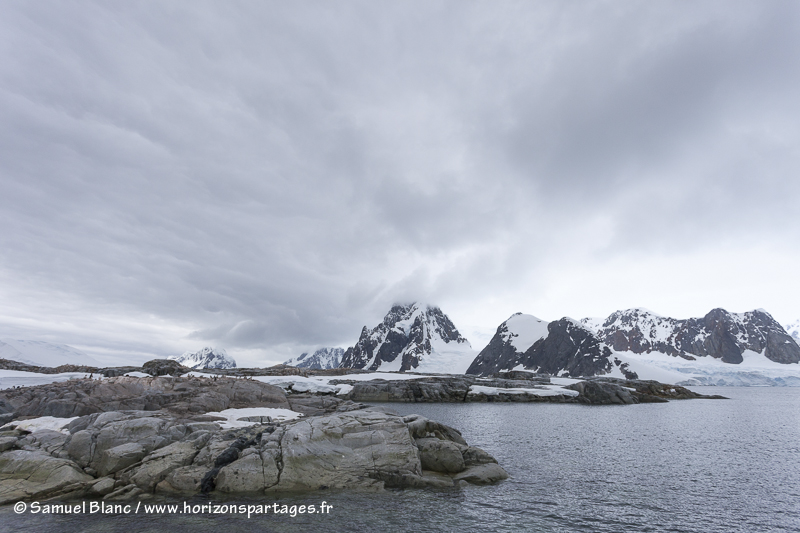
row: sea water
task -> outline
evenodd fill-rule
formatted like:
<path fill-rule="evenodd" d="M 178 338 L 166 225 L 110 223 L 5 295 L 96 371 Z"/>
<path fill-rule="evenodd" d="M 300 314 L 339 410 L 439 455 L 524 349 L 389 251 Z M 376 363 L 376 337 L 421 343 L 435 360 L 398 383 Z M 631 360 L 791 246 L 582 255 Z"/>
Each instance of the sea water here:
<path fill-rule="evenodd" d="M 698 388 L 698 392 L 726 395 L 730 400 L 689 400 L 626 406 L 592 406 L 530 403 L 420 404 L 383 404 L 401 414 L 417 413 L 460 429 L 468 442 L 493 454 L 512 477 L 494 486 L 441 490 L 389 490 L 377 493 L 322 491 L 304 495 L 232 499 L 195 497 L 188 500 L 156 500 L 150 502 L 195 506 L 206 505 L 274 505 L 285 514 L 202 513 L 198 514 L 123 512 L 115 514 L 15 514 L 10 505 L 0 510 L 0 530 L 44 533 L 66 531 L 129 532 L 136 531 L 203 532 L 270 531 L 283 532 L 328 531 L 447 531 L 638 532 L 800 532 L 800 388 Z M 298 513 L 301 505 L 314 505 L 318 511 L 323 501 L 330 506 L 325 513 Z"/>

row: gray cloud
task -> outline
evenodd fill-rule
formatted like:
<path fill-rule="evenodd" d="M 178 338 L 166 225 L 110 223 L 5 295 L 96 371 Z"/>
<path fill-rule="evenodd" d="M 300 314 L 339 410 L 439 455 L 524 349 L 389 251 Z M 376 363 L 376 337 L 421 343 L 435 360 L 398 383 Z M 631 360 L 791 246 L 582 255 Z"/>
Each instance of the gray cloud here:
<path fill-rule="evenodd" d="M 605 305 L 608 313 L 638 297 L 640 306 L 673 308 L 675 288 L 653 284 L 638 292 L 619 285 L 616 296 L 577 289 L 612 265 L 638 279 L 642 266 L 666 255 L 728 267 L 732 249 L 745 258 L 766 251 L 777 263 L 792 264 L 799 256 L 789 245 L 798 225 L 798 154 L 799 8 L 791 2 L 615 3 L 428 3 L 194 3 L 190 5 L 6 2 L 0 24 L 0 262 L 0 333 L 51 338 L 111 351 L 165 354 L 211 342 L 254 358 L 276 358 L 308 346 L 352 343 L 363 324 L 376 322 L 393 300 L 423 299 L 453 306 L 445 311 L 492 328 L 513 311 L 560 313 L 559 298 L 577 317 Z M 732 303 L 797 314 L 778 287 L 754 282 L 762 291 Z M 709 273 L 697 279 L 715 290 L 678 310 L 687 314 L 715 306 L 726 288 Z"/>

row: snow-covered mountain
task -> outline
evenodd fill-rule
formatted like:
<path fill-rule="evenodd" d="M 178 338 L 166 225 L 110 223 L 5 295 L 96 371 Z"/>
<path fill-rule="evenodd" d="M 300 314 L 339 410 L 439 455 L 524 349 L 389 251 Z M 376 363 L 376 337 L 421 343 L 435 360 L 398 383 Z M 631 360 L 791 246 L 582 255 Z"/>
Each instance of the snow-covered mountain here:
<path fill-rule="evenodd" d="M 345 351 L 341 348 L 329 348 L 325 347 L 317 350 L 310 355 L 306 352 L 297 357 L 284 362 L 285 365 L 294 366 L 299 368 L 316 369 L 329 369 L 338 368 Z"/>
<path fill-rule="evenodd" d="M 0 358 L 11 360 L 36 366 L 55 367 L 67 364 L 91 366 L 97 367 L 101 366 L 96 360 L 83 352 L 67 345 L 54 344 L 42 341 L 4 339 L 0 341 Z"/>
<path fill-rule="evenodd" d="M 661 316 L 640 308 L 614 312 L 607 319 L 584 319 L 579 322 L 566 318 L 547 324 L 527 315 L 515 315 L 499 327 L 495 336 L 468 368 L 468 373 L 485 375 L 504 370 L 525 369 L 570 377 L 596 375 L 649 379 L 680 384 L 751 385 L 800 385 L 800 347 L 766 311 L 760 310 L 736 314 L 720 309 L 713 310 L 703 317 L 680 320 Z M 537 339 L 527 348 L 516 339 Z M 543 337 L 542 324 L 546 324 L 547 332 Z M 518 318 L 528 316 L 527 325 Z M 513 345 L 510 340 L 516 340 L 520 346 Z"/>
<path fill-rule="evenodd" d="M 504 369 L 510 369 L 519 365 L 522 354 L 536 342 L 548 335 L 548 323 L 534 316 L 517 312 L 499 326 L 494 336 L 489 343 L 478 355 L 467 370 L 466 374 L 489 374 Z"/>
<path fill-rule="evenodd" d="M 505 370 L 522 369 L 567 377 L 587 376 L 609 374 L 615 369 L 623 365 L 622 361 L 614 358 L 612 350 L 597 338 L 595 334 L 582 323 L 567 317 L 548 323 L 527 315 L 516 314 L 499 327 L 497 333 L 490 343 L 473 362 L 466 373 L 486 375 Z M 634 374 L 628 371 L 626 364 L 616 373 L 627 373 L 628 377 L 635 378 Z M 500 354 L 500 358 L 495 358 L 494 354 Z M 519 319 L 526 317 L 526 323 Z"/>
<path fill-rule="evenodd" d="M 743 313 L 730 313 L 722 309 L 714 309 L 703 317 L 680 320 L 661 316 L 643 309 L 638 308 L 616 312 L 610 315 L 596 331 L 597 337 L 617 351 L 629 351 L 637 354 L 659 352 L 692 360 L 696 357 L 710 356 L 728 363 L 738 364 L 743 362 L 743 353 L 747 350 L 762 354 L 769 360 L 784 364 L 800 362 L 800 348 L 780 325 L 765 311 L 760 309 Z"/>
<path fill-rule="evenodd" d="M 340 366 L 345 367 L 389 371 L 411 371 L 445 373 L 463 373 L 475 356 L 475 352 L 448 317 L 438 307 L 417 303 L 407 305 L 395 304 L 387 314 L 381 323 L 371 330 L 364 326 L 359 339 L 355 346 L 348 348 L 343 357 Z"/>
<path fill-rule="evenodd" d="M 224 349 L 206 347 L 197 352 L 192 352 L 188 351 L 180 356 L 170 356 L 169 359 L 175 360 L 184 366 L 194 369 L 203 369 L 208 368 L 225 369 L 236 368 L 236 362 L 233 357 L 229 356 Z"/>

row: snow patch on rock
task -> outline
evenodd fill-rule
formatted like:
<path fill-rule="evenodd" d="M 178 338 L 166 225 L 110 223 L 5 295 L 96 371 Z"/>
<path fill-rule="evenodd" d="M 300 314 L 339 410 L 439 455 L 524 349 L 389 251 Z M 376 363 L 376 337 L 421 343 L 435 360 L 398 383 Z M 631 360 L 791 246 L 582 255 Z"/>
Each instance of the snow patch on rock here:
<path fill-rule="evenodd" d="M 205 415 L 225 418 L 225 420 L 216 422 L 223 429 L 228 429 L 246 427 L 261 423 L 261 419 L 269 418 L 274 421 L 283 421 L 292 420 L 302 416 L 302 414 L 288 409 L 259 407 L 257 408 L 250 408 L 228 409 L 218 412 L 209 412 Z M 252 417 L 253 420 L 244 420 Z"/>

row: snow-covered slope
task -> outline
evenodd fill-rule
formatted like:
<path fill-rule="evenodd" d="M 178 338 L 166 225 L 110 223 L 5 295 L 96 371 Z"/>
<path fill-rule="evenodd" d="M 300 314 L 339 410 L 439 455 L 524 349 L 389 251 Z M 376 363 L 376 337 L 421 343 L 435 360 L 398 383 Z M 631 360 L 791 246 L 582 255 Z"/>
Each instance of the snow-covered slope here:
<path fill-rule="evenodd" d="M 302 354 L 298 357 L 290 359 L 283 364 L 293 366 L 300 368 L 315 369 L 329 369 L 338 368 L 344 354 L 344 349 L 340 348 L 325 348 L 317 349 L 312 355 L 307 352 Z"/>
<path fill-rule="evenodd" d="M 652 379 L 667 383 L 682 385 L 753 386 L 800 386 L 800 364 L 780 364 L 766 358 L 763 354 L 745 350 L 742 363 L 736 364 L 726 363 L 719 359 L 711 357 L 700 357 L 690 360 L 655 352 L 638 354 L 631 352 L 614 352 L 613 357 L 628 365 L 629 370 L 638 374 L 641 379 Z M 610 376 L 622 377 L 614 366 Z"/>
<path fill-rule="evenodd" d="M 188 351 L 180 356 L 170 356 L 169 358 L 177 361 L 182 365 L 194 369 L 214 368 L 221 369 L 225 369 L 236 368 L 236 362 L 233 357 L 227 355 L 224 349 L 206 347 L 201 350 L 193 353 Z"/>
<path fill-rule="evenodd" d="M 441 373 L 464 373 L 476 354 L 469 343 L 458 331 L 454 324 L 438 307 L 417 303 L 407 305 L 395 304 L 384 318 L 383 322 L 371 330 L 365 326 L 356 345 L 345 351 L 340 367 L 362 368 L 374 370 L 379 368 L 383 371 L 411 371 Z"/>
<path fill-rule="evenodd" d="M 81 351 L 67 345 L 54 344 L 42 341 L 3 339 L 0 342 L 0 358 L 6 359 L 37 366 L 56 367 L 67 364 L 91 366 L 101 366 L 96 360 Z"/>
<path fill-rule="evenodd" d="M 497 327 L 496 333 L 489 343 L 478 355 L 465 372 L 469 374 L 488 374 L 503 369 L 510 369 L 519 365 L 521 355 L 536 342 L 548 335 L 548 323 L 532 315 L 516 313 Z"/>

